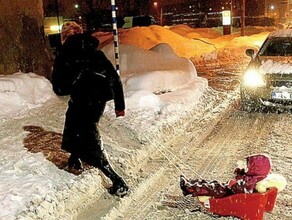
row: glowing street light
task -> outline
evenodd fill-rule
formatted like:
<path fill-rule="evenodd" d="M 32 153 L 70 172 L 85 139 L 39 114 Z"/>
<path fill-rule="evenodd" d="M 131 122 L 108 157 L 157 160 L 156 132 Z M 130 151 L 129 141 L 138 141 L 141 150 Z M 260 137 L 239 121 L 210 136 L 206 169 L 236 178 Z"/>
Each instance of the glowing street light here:
<path fill-rule="evenodd" d="M 163 9 L 161 4 L 160 6 L 160 24 L 162 27 L 163 23 Z M 158 2 L 153 2 L 153 5 L 157 13 L 157 15 L 159 15 L 158 8 Z"/>

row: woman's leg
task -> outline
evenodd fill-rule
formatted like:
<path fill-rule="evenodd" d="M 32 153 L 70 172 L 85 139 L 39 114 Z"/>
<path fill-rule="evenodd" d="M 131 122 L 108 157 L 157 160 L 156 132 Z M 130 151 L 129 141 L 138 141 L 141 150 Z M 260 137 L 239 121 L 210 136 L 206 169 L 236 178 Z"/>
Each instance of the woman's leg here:
<path fill-rule="evenodd" d="M 102 149 L 100 160 L 100 164 L 98 164 L 100 170 L 109 178 L 110 178 L 113 184 L 109 191 L 110 194 L 114 194 L 119 196 L 123 196 L 127 194 L 128 188 L 127 184 L 125 182 L 121 176 L 117 174 L 115 170 L 113 169 L 108 160 L 107 157 L 105 150 Z"/>
<path fill-rule="evenodd" d="M 79 170 L 79 169 L 83 169 L 83 166 L 79 156 L 78 141 L 78 129 L 79 125 L 78 121 L 74 120 L 74 116 L 72 112 L 72 108 L 69 107 L 66 113 L 65 123 L 63 131 L 63 135 L 62 144 L 61 148 L 71 153 L 71 154 L 68 160 L 68 165 L 69 169 L 73 168 Z"/>
<path fill-rule="evenodd" d="M 84 142 L 84 147 L 86 147 L 80 156 L 82 160 L 90 165 L 95 167 L 99 169 L 112 181 L 113 185 L 109 192 L 116 195 L 121 196 L 126 195 L 128 190 L 128 187 L 122 177 L 119 175 L 117 173 L 112 167 L 108 160 L 105 150 L 103 148 L 103 144 L 98 130 L 95 124 L 94 124 L 90 126 L 88 130 L 90 130 L 89 135 L 86 139 L 85 144 Z"/>
<path fill-rule="evenodd" d="M 73 168 L 78 170 L 83 169 L 82 161 L 81 161 L 79 156 L 77 155 L 79 154 L 73 153 L 72 152 L 68 160 L 68 168 L 71 169 Z"/>

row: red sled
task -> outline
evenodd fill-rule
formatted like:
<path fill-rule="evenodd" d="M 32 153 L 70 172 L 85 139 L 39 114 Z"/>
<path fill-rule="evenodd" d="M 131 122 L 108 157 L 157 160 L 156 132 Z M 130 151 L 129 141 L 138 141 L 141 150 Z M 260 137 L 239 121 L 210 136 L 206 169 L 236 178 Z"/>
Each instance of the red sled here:
<path fill-rule="evenodd" d="M 211 198 L 205 201 L 200 204 L 209 212 L 222 216 L 234 216 L 244 220 L 262 220 L 265 211 L 270 213 L 273 209 L 276 201 L 277 193 L 277 188 L 273 187 L 267 190 L 267 192 L 263 193 L 259 193 L 243 194 L 245 193 L 236 194 L 222 198 Z"/>

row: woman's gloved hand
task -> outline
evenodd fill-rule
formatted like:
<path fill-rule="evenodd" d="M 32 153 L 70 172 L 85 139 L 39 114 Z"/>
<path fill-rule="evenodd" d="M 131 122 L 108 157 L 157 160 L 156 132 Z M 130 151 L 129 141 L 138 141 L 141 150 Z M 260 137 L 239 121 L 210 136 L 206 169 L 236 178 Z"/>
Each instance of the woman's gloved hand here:
<path fill-rule="evenodd" d="M 123 110 L 115 110 L 116 117 L 120 117 L 125 116 L 125 111 Z"/>

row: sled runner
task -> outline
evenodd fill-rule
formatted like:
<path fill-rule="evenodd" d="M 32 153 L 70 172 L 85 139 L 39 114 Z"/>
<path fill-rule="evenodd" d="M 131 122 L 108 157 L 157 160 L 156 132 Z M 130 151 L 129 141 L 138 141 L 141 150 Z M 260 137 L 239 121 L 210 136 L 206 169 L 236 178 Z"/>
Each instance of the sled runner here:
<path fill-rule="evenodd" d="M 244 193 L 236 194 L 221 198 L 210 198 L 204 201 L 200 201 L 200 198 L 198 198 L 202 206 L 209 212 L 222 216 L 235 216 L 241 219 L 246 220 L 262 220 L 263 218 L 264 212 L 271 212 L 273 209 L 276 201 L 277 193 L 277 188 L 273 187 L 268 190 L 267 192 L 263 193 L 254 193 L 248 194 Z"/>

